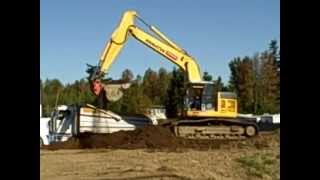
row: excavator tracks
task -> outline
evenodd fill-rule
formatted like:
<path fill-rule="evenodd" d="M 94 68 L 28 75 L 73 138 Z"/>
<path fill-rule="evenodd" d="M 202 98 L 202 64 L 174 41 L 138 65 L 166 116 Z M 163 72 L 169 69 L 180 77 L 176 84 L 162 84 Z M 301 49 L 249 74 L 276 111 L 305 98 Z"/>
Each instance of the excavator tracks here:
<path fill-rule="evenodd" d="M 259 133 L 259 129 L 255 119 L 250 119 L 246 118 L 242 119 L 241 118 L 233 119 L 213 119 L 212 118 L 208 119 L 188 120 L 188 119 L 171 122 L 168 124 L 175 135 L 179 137 L 190 139 L 213 139 L 211 140 L 218 139 L 243 139 L 256 136 Z"/>

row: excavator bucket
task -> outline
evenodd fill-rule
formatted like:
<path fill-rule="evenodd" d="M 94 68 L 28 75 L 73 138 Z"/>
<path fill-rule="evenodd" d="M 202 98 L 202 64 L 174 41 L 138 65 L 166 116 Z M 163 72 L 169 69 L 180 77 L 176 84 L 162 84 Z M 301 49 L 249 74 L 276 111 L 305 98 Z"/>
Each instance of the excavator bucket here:
<path fill-rule="evenodd" d="M 91 89 L 94 94 L 94 95 L 98 96 L 101 92 L 103 90 L 103 86 L 100 80 L 94 80 L 91 84 Z"/>
<path fill-rule="evenodd" d="M 99 96 L 101 93 L 105 92 L 105 98 L 110 102 L 114 102 L 119 100 L 123 95 L 123 90 L 127 89 L 132 85 L 128 82 L 115 82 L 117 83 L 112 82 L 107 84 L 102 83 L 100 80 L 94 80 L 91 85 L 91 89 L 95 96 Z"/>
<path fill-rule="evenodd" d="M 103 84 L 102 86 L 104 90 L 106 93 L 106 99 L 109 101 L 114 102 L 119 100 L 123 95 L 123 90 L 127 89 L 129 88 L 131 84 L 129 83 L 123 83 L 121 84 Z"/>

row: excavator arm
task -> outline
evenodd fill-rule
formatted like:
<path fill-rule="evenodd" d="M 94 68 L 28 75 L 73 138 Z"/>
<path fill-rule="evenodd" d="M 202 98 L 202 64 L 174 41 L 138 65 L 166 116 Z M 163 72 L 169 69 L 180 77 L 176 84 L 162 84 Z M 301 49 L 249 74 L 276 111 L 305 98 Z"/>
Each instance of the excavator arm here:
<path fill-rule="evenodd" d="M 113 33 L 111 38 L 106 45 L 104 50 L 102 54 L 98 65 L 94 72 L 91 76 L 91 81 L 99 80 L 107 70 L 108 70 L 119 54 L 124 45 L 130 36 L 134 37 L 136 39 L 140 42 L 153 50 L 172 62 L 185 72 L 189 82 L 193 83 L 202 82 L 201 74 L 199 66 L 193 58 L 184 50 L 174 43 L 163 34 L 156 28 L 147 24 L 139 17 L 135 11 L 128 11 L 124 13 L 119 25 Z M 154 36 L 144 31 L 135 25 L 135 21 L 136 19 L 140 20 L 149 27 L 149 29 L 157 36 Z"/>

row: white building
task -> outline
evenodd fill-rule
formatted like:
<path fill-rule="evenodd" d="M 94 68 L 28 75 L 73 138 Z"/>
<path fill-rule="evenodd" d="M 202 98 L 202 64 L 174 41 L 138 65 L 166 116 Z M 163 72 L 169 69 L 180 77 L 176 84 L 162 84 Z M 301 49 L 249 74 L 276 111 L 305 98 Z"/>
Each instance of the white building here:
<path fill-rule="evenodd" d="M 153 117 L 158 120 L 163 119 L 167 119 L 166 114 L 166 112 L 165 107 L 161 106 L 153 106 L 149 109 L 148 110 L 148 115 L 152 116 Z"/>

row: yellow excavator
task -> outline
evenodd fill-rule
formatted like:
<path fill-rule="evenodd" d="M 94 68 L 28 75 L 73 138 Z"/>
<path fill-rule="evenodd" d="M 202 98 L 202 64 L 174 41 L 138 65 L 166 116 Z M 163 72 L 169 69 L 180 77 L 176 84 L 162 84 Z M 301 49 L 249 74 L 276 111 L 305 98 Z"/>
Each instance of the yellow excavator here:
<path fill-rule="evenodd" d="M 259 130 L 255 119 L 249 118 L 242 118 L 238 116 L 237 97 L 235 93 L 229 92 L 218 92 L 215 98 L 213 94 L 214 83 L 203 80 L 200 68 L 195 59 L 191 56 L 182 48 L 168 38 L 154 26 L 148 24 L 134 11 L 129 10 L 124 13 L 119 24 L 113 33 L 111 38 L 108 42 L 101 56 L 99 63 L 94 69 L 90 76 L 91 88 L 92 92 L 97 96 L 101 96 L 106 90 L 108 85 L 104 85 L 101 80 L 112 64 L 127 41 L 129 37 L 132 37 L 153 50 L 178 66 L 184 72 L 186 79 L 185 85 L 187 90 L 184 101 L 185 107 L 179 120 L 173 121 L 168 121 L 164 126 L 170 126 L 176 136 L 187 138 L 214 139 L 234 139 L 252 137 L 258 134 Z M 120 94 L 119 98 L 122 94 L 122 90 L 129 87 L 128 85 L 124 86 L 120 83 L 115 89 L 113 94 Z M 136 20 L 140 21 L 147 26 L 151 33 L 148 33 L 135 24 Z M 103 96 L 107 98 L 116 96 Z"/>

